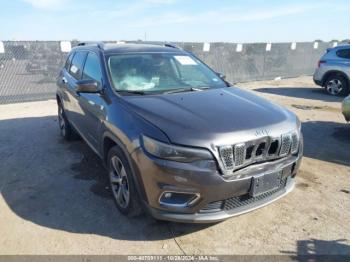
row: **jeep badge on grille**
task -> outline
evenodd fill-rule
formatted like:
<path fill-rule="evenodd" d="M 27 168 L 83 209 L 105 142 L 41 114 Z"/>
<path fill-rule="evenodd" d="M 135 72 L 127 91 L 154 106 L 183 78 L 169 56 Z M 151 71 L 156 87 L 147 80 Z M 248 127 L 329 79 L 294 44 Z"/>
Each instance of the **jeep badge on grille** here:
<path fill-rule="evenodd" d="M 262 130 L 257 130 L 256 129 L 255 134 L 258 138 L 258 136 L 268 136 L 269 134 L 269 130 L 265 129 L 260 129 Z"/>

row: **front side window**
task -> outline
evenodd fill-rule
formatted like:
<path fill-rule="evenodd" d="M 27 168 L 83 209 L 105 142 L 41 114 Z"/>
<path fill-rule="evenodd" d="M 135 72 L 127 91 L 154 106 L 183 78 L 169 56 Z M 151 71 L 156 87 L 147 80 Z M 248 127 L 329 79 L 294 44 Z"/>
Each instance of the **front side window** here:
<path fill-rule="evenodd" d="M 83 73 L 83 79 L 89 79 L 97 81 L 100 85 L 101 83 L 102 76 L 99 59 L 96 53 L 89 52 L 87 57 L 86 60 Z"/>
<path fill-rule="evenodd" d="M 79 80 L 81 79 L 82 71 L 86 56 L 87 52 L 81 51 L 79 51 L 75 53 L 75 54 L 72 61 L 69 72 L 75 79 Z"/>
<path fill-rule="evenodd" d="M 128 54 L 120 54 L 110 55 L 108 59 L 108 66 L 114 88 L 118 91 L 143 91 L 144 93 L 151 92 L 164 92 L 182 88 L 211 88 L 226 87 L 226 83 L 218 77 L 218 75 L 211 70 L 204 64 L 194 57 L 186 54 L 168 53 L 132 53 Z"/>

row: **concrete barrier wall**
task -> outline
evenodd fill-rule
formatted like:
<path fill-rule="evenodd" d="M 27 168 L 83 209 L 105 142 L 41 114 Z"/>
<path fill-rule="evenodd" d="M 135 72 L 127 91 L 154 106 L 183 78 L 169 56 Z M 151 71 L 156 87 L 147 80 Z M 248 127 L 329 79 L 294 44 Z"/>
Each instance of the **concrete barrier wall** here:
<path fill-rule="evenodd" d="M 332 47 L 335 43 L 325 43 L 321 42 L 317 44 L 317 48 L 314 48 L 314 42 L 305 42 L 303 43 L 274 43 L 270 44 L 265 43 L 247 44 L 223 43 L 212 43 L 208 52 L 203 51 L 203 43 L 179 43 L 183 48 L 192 52 L 217 71 L 226 75 L 228 80 L 233 83 L 246 81 L 272 79 L 276 77 L 292 77 L 302 75 L 309 75 L 313 74 L 318 60 L 324 53 L 327 48 Z M 291 49 L 293 44 L 296 49 Z M 266 50 L 269 44 L 270 50 Z"/>
<path fill-rule="evenodd" d="M 334 43 L 319 42 L 316 49 L 313 42 L 303 43 L 276 43 L 268 44 L 264 43 L 248 44 L 226 43 L 184 43 L 180 42 L 175 44 L 193 53 L 216 71 L 225 74 L 229 82 L 234 83 L 246 81 L 270 79 L 277 77 L 290 77 L 312 74 L 318 60 L 328 47 L 332 47 Z M 1 41 L 0 46 L 0 104 L 54 98 L 56 77 L 66 58 L 68 50 L 77 44 L 77 42 L 43 41 Z M 163 42 L 146 42 L 161 44 Z"/>

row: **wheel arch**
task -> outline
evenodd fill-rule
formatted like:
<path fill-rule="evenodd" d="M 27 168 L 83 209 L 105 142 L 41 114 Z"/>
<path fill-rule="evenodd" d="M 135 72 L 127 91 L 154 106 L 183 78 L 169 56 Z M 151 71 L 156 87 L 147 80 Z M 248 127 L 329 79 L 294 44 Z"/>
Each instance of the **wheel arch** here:
<path fill-rule="evenodd" d="M 141 179 L 139 171 L 135 166 L 129 152 L 124 144 L 121 140 L 111 133 L 107 131 L 106 131 L 103 136 L 102 141 L 102 150 L 101 148 L 102 158 L 103 162 L 106 168 L 108 168 L 108 153 L 111 148 L 115 146 L 116 146 L 122 151 L 124 155 L 127 160 L 131 170 L 137 192 L 141 203 L 143 204 L 143 203 L 142 199 L 146 199 L 146 195 L 144 189 L 141 185 L 142 185 Z"/>
<path fill-rule="evenodd" d="M 129 161 L 129 153 L 126 147 L 122 141 L 117 137 L 111 133 L 107 131 L 103 134 L 102 141 L 101 147 L 102 145 L 101 151 L 101 155 L 105 165 L 107 162 L 108 158 L 107 160 L 109 150 L 114 146 L 118 146 L 124 154 L 128 159 Z"/>
<path fill-rule="evenodd" d="M 329 71 L 323 76 L 322 81 L 322 86 L 325 86 L 327 80 L 330 76 L 334 75 L 338 75 L 344 77 L 347 81 L 349 86 L 350 84 L 350 80 L 348 76 L 343 72 L 338 70 L 332 70 L 330 71 Z"/>

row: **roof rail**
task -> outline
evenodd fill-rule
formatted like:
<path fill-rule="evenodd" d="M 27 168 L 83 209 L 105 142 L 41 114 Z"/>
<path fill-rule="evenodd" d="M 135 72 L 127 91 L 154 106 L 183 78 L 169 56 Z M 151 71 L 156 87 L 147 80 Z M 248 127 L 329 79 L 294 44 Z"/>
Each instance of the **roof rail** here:
<path fill-rule="evenodd" d="M 172 48 L 181 49 L 183 49 L 174 44 L 168 43 L 164 43 L 164 45 L 163 46 Z"/>
<path fill-rule="evenodd" d="M 93 45 L 99 47 L 97 48 L 103 49 L 104 45 L 104 43 L 102 42 L 79 42 L 77 46 L 89 46 Z"/>

